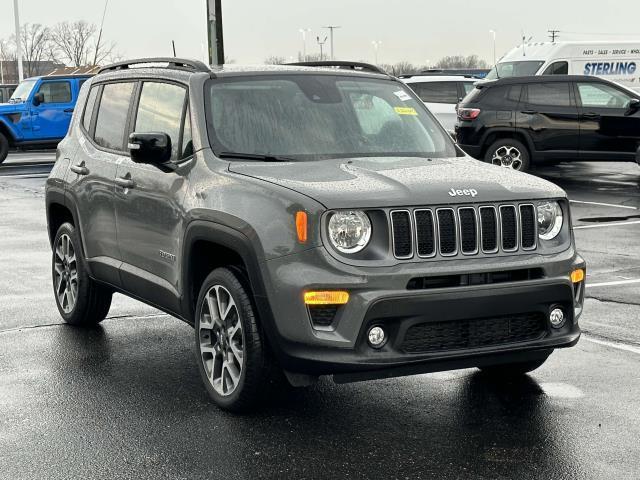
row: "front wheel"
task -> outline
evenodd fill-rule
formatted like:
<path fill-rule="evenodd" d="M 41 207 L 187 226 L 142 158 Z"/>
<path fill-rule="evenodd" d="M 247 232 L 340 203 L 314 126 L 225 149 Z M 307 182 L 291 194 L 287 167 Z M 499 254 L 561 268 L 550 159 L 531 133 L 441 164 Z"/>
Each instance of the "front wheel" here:
<path fill-rule="evenodd" d="M 489 367 L 480 367 L 480 370 L 485 374 L 496 377 L 503 378 L 511 378 L 524 375 L 538 368 L 544 364 L 548 357 L 544 357 L 544 358 L 523 362 L 509 364 L 488 366 Z"/>
<path fill-rule="evenodd" d="M 198 368 L 208 393 L 218 406 L 226 410 L 237 412 L 247 410 L 255 404 L 269 380 L 272 368 L 266 345 L 259 327 L 247 284 L 241 272 L 225 268 L 217 268 L 205 280 L 199 294 L 196 312 L 195 337 Z"/>
<path fill-rule="evenodd" d="M 484 157 L 484 161 L 505 168 L 521 171 L 528 171 L 530 167 L 530 156 L 527 147 L 519 141 L 512 139 L 507 138 L 500 139 L 491 144 L 487 150 Z"/>
<path fill-rule="evenodd" d="M 0 134 L 0 164 L 4 162 L 8 155 L 9 149 L 9 143 L 7 138 L 1 132 Z"/>

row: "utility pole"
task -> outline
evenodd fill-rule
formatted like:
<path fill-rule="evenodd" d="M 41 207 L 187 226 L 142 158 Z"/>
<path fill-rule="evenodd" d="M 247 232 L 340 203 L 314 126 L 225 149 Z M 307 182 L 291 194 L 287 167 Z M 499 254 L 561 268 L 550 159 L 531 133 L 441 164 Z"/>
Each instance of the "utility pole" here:
<path fill-rule="evenodd" d="M 372 44 L 374 48 L 374 51 L 375 65 L 378 65 L 378 55 L 379 47 L 382 43 L 382 41 L 374 41 L 376 40 L 372 41 Z"/>
<path fill-rule="evenodd" d="M 299 31 L 302 35 L 303 45 L 303 50 L 302 61 L 306 61 L 307 57 L 306 48 L 306 34 L 312 30 L 309 28 L 300 28 Z"/>
<path fill-rule="evenodd" d="M 105 4 L 103 12 L 103 14 L 100 26 L 98 38 L 96 45 L 93 63 L 94 67 L 97 63 L 98 56 L 101 40 L 103 29 L 104 22 L 106 14 L 108 4 L 108 0 L 105 0 Z"/>
<path fill-rule="evenodd" d="M 16 47 L 17 59 L 18 71 L 19 83 L 23 80 L 22 50 L 20 30 L 19 12 L 18 5 L 18 0 L 14 0 L 14 15 L 15 25 Z"/>
<path fill-rule="evenodd" d="M 317 37 L 317 42 L 320 48 L 320 61 L 324 60 L 323 59 L 323 47 L 327 40 L 327 36 L 324 37 L 323 41 L 320 41 L 320 37 L 318 35 Z"/>
<path fill-rule="evenodd" d="M 559 36 L 560 31 L 558 30 L 548 30 L 550 39 L 552 43 L 555 43 L 556 38 L 559 38 L 560 34 Z"/>
<path fill-rule="evenodd" d="M 490 30 L 489 33 L 492 34 L 493 40 L 493 65 L 497 64 L 496 63 L 496 33 L 494 30 Z"/>
<path fill-rule="evenodd" d="M 329 26 L 322 27 L 330 30 L 330 60 L 334 60 L 334 30 L 342 27 L 338 26 L 334 26 L 330 25 Z"/>
<path fill-rule="evenodd" d="M 209 60 L 211 65 L 220 65 L 224 64 L 223 24 L 222 21 L 222 17 L 221 0 L 207 0 L 207 25 L 209 52 Z"/>

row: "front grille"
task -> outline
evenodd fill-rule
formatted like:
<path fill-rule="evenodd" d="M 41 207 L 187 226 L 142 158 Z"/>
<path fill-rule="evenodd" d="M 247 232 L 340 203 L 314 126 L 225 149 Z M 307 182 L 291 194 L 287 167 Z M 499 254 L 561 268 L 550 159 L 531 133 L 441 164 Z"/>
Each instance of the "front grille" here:
<path fill-rule="evenodd" d="M 422 323 L 411 326 L 407 331 L 400 348 L 407 353 L 419 353 L 440 352 L 450 350 L 459 350 L 515 343 L 535 340 L 544 337 L 546 330 L 545 315 L 539 312 L 529 313 L 471 320 L 462 320 Z"/>
<path fill-rule="evenodd" d="M 533 205 L 524 203 L 501 205 L 470 205 L 453 208 L 417 208 L 413 210 L 392 210 L 390 214 L 392 233 L 392 252 L 397 259 L 410 259 L 416 255 L 422 258 L 437 257 L 453 257 L 458 255 L 497 254 L 501 252 L 511 252 L 534 250 L 537 246 L 536 213 Z"/>

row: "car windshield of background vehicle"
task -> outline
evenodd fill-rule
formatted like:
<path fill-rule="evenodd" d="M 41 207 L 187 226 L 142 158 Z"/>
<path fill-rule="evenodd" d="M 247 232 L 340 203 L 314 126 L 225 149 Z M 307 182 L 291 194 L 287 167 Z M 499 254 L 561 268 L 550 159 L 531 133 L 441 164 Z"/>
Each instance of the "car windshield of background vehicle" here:
<path fill-rule="evenodd" d="M 457 156 L 454 144 L 427 110 L 405 87 L 395 82 L 333 75 L 295 75 L 285 75 L 211 80 L 208 85 L 207 112 L 212 146 L 216 153 L 226 152 L 302 160 L 317 160 L 333 158 L 389 156 L 446 157 Z"/>
<path fill-rule="evenodd" d="M 21 82 L 13 93 L 9 101 L 14 102 L 25 101 L 29 96 L 37 80 L 26 80 Z"/>
<path fill-rule="evenodd" d="M 544 63 L 543 61 L 520 61 L 516 62 L 504 62 L 498 63 L 496 67 L 492 68 L 488 75 L 484 78 L 489 79 L 493 79 L 509 77 L 517 77 L 534 75 Z"/>

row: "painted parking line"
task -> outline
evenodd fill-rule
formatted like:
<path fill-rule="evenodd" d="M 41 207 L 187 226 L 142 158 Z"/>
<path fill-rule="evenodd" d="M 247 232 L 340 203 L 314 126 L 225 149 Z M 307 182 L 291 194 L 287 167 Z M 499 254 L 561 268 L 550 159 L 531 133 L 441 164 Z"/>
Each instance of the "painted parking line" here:
<path fill-rule="evenodd" d="M 600 228 L 611 227 L 622 226 L 627 225 L 640 224 L 640 220 L 633 221 L 619 222 L 601 223 L 592 225 L 581 225 L 572 227 L 575 230 L 581 229 Z"/>
<path fill-rule="evenodd" d="M 580 204 L 600 206 L 609 207 L 613 207 L 617 208 L 637 210 L 639 209 L 638 207 L 623 205 L 607 203 L 587 201 L 569 200 L 570 203 L 575 203 Z"/>
<path fill-rule="evenodd" d="M 591 288 L 608 286 L 612 286 L 632 284 L 640 283 L 640 279 L 629 279 L 625 280 L 622 280 L 606 282 L 595 283 L 591 284 L 587 282 L 586 285 L 587 288 Z"/>
<path fill-rule="evenodd" d="M 640 346 L 631 345 L 613 341 L 608 340 L 604 340 L 597 338 L 595 338 L 587 334 L 583 334 L 581 338 L 589 342 L 605 346 L 619 350 L 640 354 Z"/>

